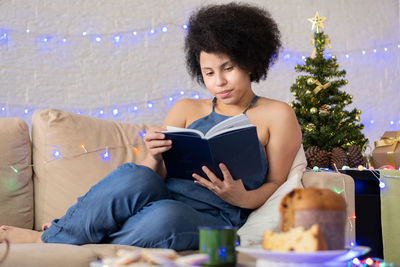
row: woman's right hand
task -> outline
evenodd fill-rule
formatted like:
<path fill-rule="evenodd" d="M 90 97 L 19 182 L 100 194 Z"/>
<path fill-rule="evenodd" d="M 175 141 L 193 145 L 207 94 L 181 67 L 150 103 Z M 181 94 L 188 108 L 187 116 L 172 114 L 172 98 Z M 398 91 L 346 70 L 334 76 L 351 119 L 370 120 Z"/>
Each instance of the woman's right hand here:
<path fill-rule="evenodd" d="M 158 162 L 162 161 L 162 153 L 167 151 L 171 148 L 172 142 L 171 140 L 167 140 L 166 141 L 165 136 L 162 132 L 161 134 L 162 129 L 158 128 L 152 128 L 148 129 L 145 136 L 144 135 L 144 140 L 146 147 L 148 151 L 148 155 Z"/>

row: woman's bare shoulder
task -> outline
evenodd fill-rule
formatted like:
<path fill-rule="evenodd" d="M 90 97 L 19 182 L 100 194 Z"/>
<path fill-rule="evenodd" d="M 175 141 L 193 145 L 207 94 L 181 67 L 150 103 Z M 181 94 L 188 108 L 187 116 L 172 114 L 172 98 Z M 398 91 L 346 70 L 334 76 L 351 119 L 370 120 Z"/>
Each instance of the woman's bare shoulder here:
<path fill-rule="evenodd" d="M 255 110 L 255 114 L 258 119 L 267 120 L 269 124 L 271 121 L 275 121 L 285 119 L 295 118 L 295 115 L 293 109 L 286 103 L 282 101 L 267 98 L 263 97 L 260 97 Z"/>
<path fill-rule="evenodd" d="M 166 117 L 164 122 L 164 126 L 169 125 L 179 127 L 186 127 L 191 120 L 195 117 L 200 116 L 197 114 L 204 112 L 209 105 L 210 101 L 209 99 L 181 99 L 175 103 L 168 113 Z"/>

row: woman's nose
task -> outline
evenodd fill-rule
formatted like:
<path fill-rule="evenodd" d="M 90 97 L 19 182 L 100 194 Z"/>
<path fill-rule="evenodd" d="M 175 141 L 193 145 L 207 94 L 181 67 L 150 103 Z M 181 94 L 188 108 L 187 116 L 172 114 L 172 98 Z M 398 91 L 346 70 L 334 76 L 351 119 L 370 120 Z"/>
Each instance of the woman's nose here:
<path fill-rule="evenodd" d="M 225 85 L 227 81 L 224 75 L 222 74 L 217 74 L 216 77 L 216 84 L 217 86 L 221 86 Z"/>

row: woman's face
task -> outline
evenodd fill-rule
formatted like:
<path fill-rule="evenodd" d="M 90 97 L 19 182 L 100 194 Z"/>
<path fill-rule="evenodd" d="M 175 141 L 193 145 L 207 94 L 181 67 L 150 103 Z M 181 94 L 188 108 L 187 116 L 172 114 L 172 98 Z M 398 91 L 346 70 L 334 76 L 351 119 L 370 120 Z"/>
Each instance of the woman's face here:
<path fill-rule="evenodd" d="M 200 55 L 200 64 L 202 75 L 205 85 L 213 96 L 214 96 L 220 101 L 225 104 L 240 104 L 240 100 L 247 99 L 245 96 L 253 93 L 251 89 L 250 73 L 240 68 L 232 62 L 228 56 L 224 54 L 220 54 L 201 52 Z"/>

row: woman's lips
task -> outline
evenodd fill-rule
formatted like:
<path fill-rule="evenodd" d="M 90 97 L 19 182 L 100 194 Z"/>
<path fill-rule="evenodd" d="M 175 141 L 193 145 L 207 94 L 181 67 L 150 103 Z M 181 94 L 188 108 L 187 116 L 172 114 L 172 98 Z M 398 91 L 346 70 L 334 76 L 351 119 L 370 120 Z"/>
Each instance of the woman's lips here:
<path fill-rule="evenodd" d="M 232 91 L 233 90 L 223 90 L 225 91 L 218 92 L 217 95 L 221 98 L 225 98 L 229 97 Z"/>

